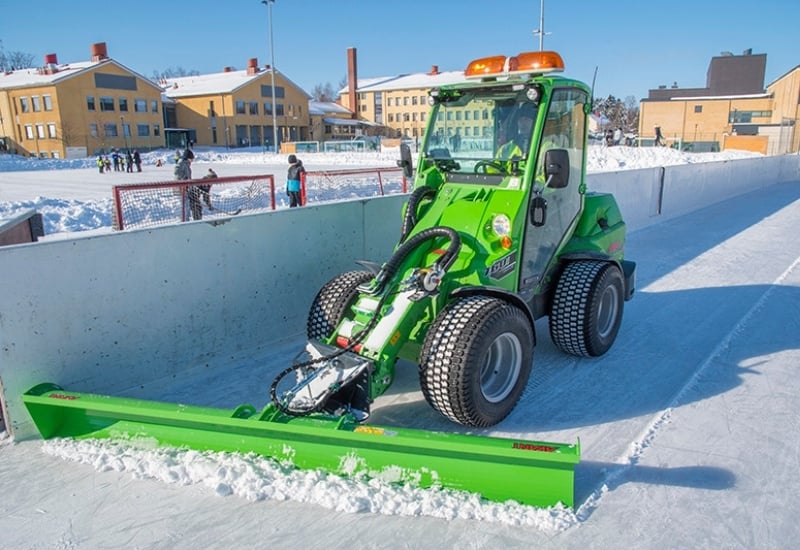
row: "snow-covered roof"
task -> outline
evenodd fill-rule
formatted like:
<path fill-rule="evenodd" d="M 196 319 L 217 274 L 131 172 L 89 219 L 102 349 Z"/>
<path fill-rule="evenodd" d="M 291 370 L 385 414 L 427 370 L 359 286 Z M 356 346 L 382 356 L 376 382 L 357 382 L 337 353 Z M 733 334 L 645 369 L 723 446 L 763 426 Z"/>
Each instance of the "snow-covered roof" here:
<path fill-rule="evenodd" d="M 379 125 L 370 121 L 364 120 L 360 120 L 348 119 L 332 117 L 323 118 L 324 123 L 337 126 L 379 126 Z"/>
<path fill-rule="evenodd" d="M 223 72 L 165 79 L 163 84 L 166 95 L 171 98 L 177 98 L 228 93 L 232 93 L 244 86 L 258 80 L 265 78 L 267 83 L 271 83 L 271 72 L 267 69 L 261 68 L 256 72 L 248 75 L 248 70 L 235 70 Z M 280 75 L 284 80 L 310 98 L 309 94 L 289 79 L 286 75 L 275 69 L 275 75 Z"/>
<path fill-rule="evenodd" d="M 333 102 L 329 102 L 309 101 L 309 114 L 312 115 L 341 114 L 352 115 L 352 112 L 348 109 L 337 103 Z"/>
<path fill-rule="evenodd" d="M 149 79 L 110 58 L 106 58 L 98 61 L 86 61 L 62 64 L 53 64 L 50 71 L 44 71 L 49 67 L 20 69 L 0 74 L 0 89 L 23 88 L 52 85 L 83 73 L 89 70 L 108 64 L 113 65 L 136 76 L 157 88 L 159 87 Z"/>
<path fill-rule="evenodd" d="M 428 73 L 422 73 L 404 74 L 393 76 L 368 79 L 358 79 L 357 84 L 357 92 L 369 92 L 414 89 L 431 89 L 443 85 L 463 82 L 467 81 L 464 75 L 463 71 L 445 71 L 434 74 Z M 344 87 L 338 93 L 343 94 L 348 93 L 348 88 Z"/>

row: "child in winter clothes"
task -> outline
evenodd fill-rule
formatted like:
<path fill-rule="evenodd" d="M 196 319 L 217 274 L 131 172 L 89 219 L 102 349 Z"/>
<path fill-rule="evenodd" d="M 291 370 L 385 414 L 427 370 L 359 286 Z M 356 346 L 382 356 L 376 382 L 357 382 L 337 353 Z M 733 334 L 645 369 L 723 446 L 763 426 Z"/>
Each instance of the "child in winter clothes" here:
<path fill-rule="evenodd" d="M 289 166 L 287 174 L 287 194 L 290 199 L 290 207 L 296 207 L 301 205 L 301 174 L 306 173 L 301 161 L 292 153 L 288 158 Z"/>

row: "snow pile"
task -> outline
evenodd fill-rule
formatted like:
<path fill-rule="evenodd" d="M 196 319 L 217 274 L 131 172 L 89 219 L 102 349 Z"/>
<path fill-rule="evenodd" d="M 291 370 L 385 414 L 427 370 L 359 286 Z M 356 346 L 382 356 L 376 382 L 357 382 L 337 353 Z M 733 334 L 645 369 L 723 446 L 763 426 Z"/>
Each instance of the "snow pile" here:
<path fill-rule="evenodd" d="M 164 483 L 186 485 L 203 485 L 221 497 L 235 495 L 251 501 L 266 500 L 311 503 L 337 512 L 409 516 L 414 517 L 424 516 L 448 520 L 458 519 L 499 523 L 504 525 L 532 527 L 550 535 L 563 531 L 579 522 L 573 511 L 562 506 L 542 509 L 521 505 L 511 501 L 504 503 L 488 502 L 471 493 L 444 489 L 422 489 L 407 485 L 393 484 L 379 479 L 345 478 L 318 470 L 298 470 L 289 465 L 255 454 L 238 454 L 153 447 L 146 441 L 129 441 L 52 439 L 42 443 L 45 454 L 90 465 L 100 472 L 106 471 L 129 472 L 134 478 L 157 480 Z"/>

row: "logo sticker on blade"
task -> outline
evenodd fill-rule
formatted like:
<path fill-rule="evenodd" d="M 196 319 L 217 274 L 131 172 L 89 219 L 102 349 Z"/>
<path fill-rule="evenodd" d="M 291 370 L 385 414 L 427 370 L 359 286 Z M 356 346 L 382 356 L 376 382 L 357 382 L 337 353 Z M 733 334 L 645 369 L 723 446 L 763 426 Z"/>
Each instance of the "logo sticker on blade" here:
<path fill-rule="evenodd" d="M 68 400 L 76 400 L 80 398 L 77 396 L 62 394 L 58 393 L 54 393 L 47 396 L 50 398 Z"/>
<path fill-rule="evenodd" d="M 550 452 L 554 452 L 558 450 L 558 448 L 553 446 L 547 445 L 527 443 L 516 442 L 512 444 L 512 448 L 516 449 L 529 451 Z"/>
<path fill-rule="evenodd" d="M 495 280 L 499 280 L 513 272 L 516 266 L 516 252 L 512 252 L 496 261 L 485 270 L 485 275 Z"/>
<path fill-rule="evenodd" d="M 359 433 L 371 435 L 384 436 L 396 436 L 397 432 L 378 427 L 360 425 L 355 427 L 353 431 Z"/>

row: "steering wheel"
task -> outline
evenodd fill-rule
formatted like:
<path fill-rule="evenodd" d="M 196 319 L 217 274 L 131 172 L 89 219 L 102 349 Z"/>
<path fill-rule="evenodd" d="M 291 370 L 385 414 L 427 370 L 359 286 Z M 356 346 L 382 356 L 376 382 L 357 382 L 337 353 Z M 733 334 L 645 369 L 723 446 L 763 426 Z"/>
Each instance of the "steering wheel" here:
<path fill-rule="evenodd" d="M 488 169 L 490 168 L 500 174 L 506 173 L 506 168 L 501 162 L 493 160 L 481 160 L 476 163 L 473 171 L 477 174 L 489 174 Z"/>

